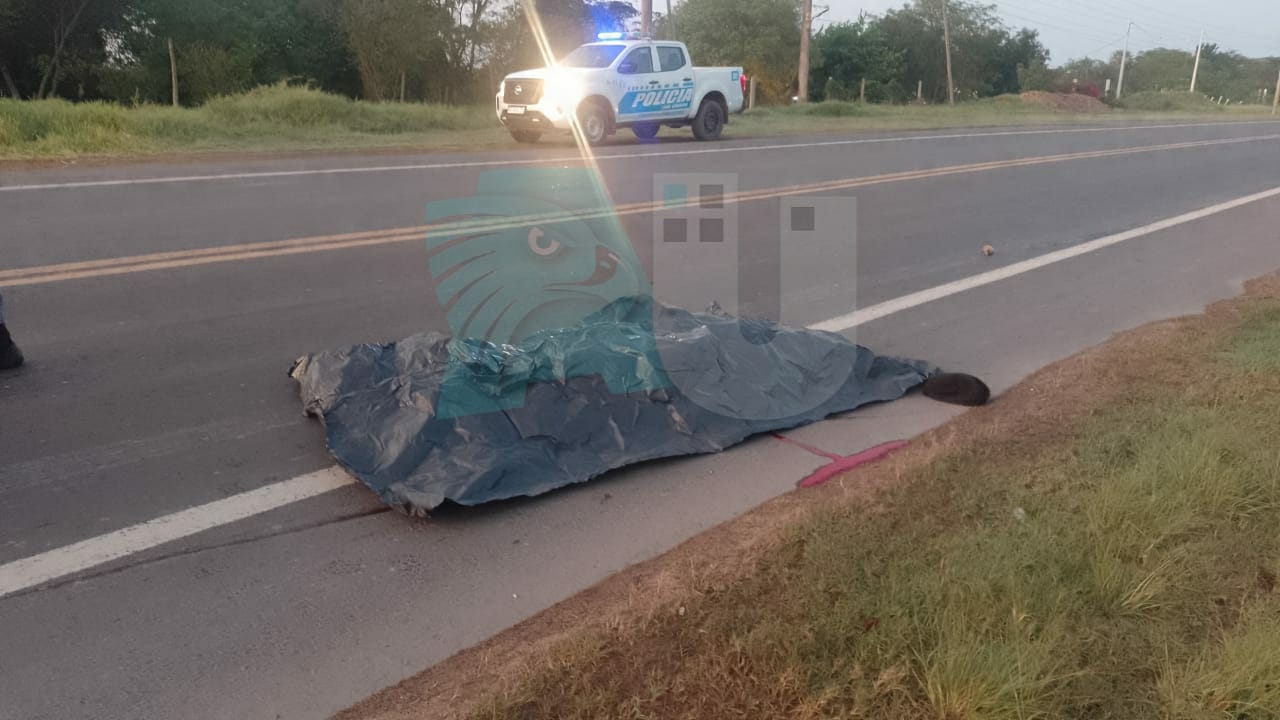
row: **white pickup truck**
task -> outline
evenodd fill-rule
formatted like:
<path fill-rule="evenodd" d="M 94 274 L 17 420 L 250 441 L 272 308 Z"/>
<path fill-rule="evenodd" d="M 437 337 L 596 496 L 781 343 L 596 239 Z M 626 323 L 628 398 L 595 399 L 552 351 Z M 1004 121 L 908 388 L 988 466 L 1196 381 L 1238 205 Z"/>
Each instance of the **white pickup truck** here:
<path fill-rule="evenodd" d="M 654 41 L 636 34 L 602 33 L 599 42 L 582 45 L 551 67 L 514 73 L 504 79 L 494 100 L 498 119 L 518 142 L 533 143 L 549 130 L 571 130 L 575 119 L 587 143 L 600 144 L 620 128 L 630 127 L 638 138 L 652 139 L 663 125 L 674 127 L 690 126 L 698 140 L 717 140 L 730 114 L 743 111 L 745 78 L 741 67 L 693 67 L 685 44 L 672 41 Z"/>

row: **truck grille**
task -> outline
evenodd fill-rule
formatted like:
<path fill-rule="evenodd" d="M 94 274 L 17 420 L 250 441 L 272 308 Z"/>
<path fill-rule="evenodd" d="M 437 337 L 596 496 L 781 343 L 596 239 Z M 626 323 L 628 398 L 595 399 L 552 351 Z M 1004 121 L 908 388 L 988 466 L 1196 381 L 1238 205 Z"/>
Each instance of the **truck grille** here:
<path fill-rule="evenodd" d="M 509 79 L 505 82 L 504 102 L 508 104 L 518 104 L 529 105 L 536 104 L 540 99 L 542 88 L 542 79 L 527 79 L 515 78 Z"/>

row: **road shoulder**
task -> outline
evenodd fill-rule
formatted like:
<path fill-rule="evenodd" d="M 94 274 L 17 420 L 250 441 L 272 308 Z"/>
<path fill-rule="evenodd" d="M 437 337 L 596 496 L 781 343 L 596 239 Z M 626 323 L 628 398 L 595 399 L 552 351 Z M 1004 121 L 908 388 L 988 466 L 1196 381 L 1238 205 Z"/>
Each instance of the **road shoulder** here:
<path fill-rule="evenodd" d="M 1152 399 L 1187 382 L 1200 366 L 1217 356 L 1222 343 L 1253 313 L 1280 300 L 1280 274 L 1250 282 L 1244 296 L 1212 305 L 1201 315 L 1157 322 L 1116 336 L 1106 343 L 1042 369 L 1000 397 L 992 406 L 967 413 L 913 440 L 909 449 L 879 464 L 853 472 L 818 489 L 793 491 L 692 539 L 656 559 L 639 564 L 442 663 L 377 694 L 338 715 L 344 720 L 384 720 L 467 717 L 483 703 L 518 693 L 520 683 L 540 673 L 562 672 L 578 650 L 602 638 L 635 638 L 749 575 L 764 556 L 780 547 L 795 524 L 837 506 L 855 513 L 875 513 L 890 491 L 940 461 L 1001 446 L 1029 454 L 1059 444 L 1099 411 Z"/>

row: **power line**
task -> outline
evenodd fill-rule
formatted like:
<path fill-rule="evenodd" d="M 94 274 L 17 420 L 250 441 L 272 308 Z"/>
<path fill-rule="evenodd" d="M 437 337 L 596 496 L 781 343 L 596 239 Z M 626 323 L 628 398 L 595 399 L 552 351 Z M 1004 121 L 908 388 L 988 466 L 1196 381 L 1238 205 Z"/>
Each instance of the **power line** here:
<path fill-rule="evenodd" d="M 1122 13 L 1116 12 L 1107 7 L 1101 6 L 1080 0 L 1074 0 L 1073 5 L 1079 5 L 1087 8 L 1092 12 L 1098 13 L 1112 17 L 1112 21 L 1127 22 L 1130 17 Z"/>
<path fill-rule="evenodd" d="M 1028 7 L 1013 3 L 1008 0 L 995 0 L 996 8 L 1010 15 L 1009 10 L 1015 11 L 1022 19 L 1068 31 L 1077 31 L 1089 33 L 1097 33 L 1097 28 L 1088 22 L 1091 18 L 1086 18 L 1082 23 L 1079 15 L 1068 17 L 1063 17 L 1043 12 L 1046 8 L 1040 7 Z"/>
<path fill-rule="evenodd" d="M 1221 37 L 1234 37 L 1241 40 L 1246 36 L 1257 39 L 1250 42 L 1262 41 L 1268 44 L 1274 44 L 1278 41 L 1275 35 L 1237 28 L 1229 29 L 1211 22 L 1206 22 L 1202 19 L 1195 19 L 1165 10 L 1157 9 L 1134 0 L 1122 0 L 1148 14 L 1148 22 L 1152 16 L 1156 18 L 1167 18 L 1166 23 L 1170 21 L 1198 30 L 1207 28 L 1215 30 L 1216 34 Z"/>
<path fill-rule="evenodd" d="M 1172 14 L 1154 9 L 1131 0 L 1125 0 L 1147 11 L 1137 16 L 1143 21 L 1134 25 L 1154 43 L 1148 47 L 1144 45 L 1134 48 L 1139 52 L 1160 47 L 1168 47 L 1178 49 L 1194 45 L 1200 32 L 1207 32 L 1211 37 L 1210 41 L 1228 49 L 1234 46 L 1251 46 L 1257 49 L 1258 41 L 1246 39 L 1238 34 L 1219 29 L 1209 24 L 1197 23 Z M 998 0 L 997 7 L 1001 14 L 1015 20 L 1031 23 L 1033 27 L 1048 28 L 1071 34 L 1075 37 L 1101 41 L 1102 36 L 1092 24 L 1096 22 L 1098 26 L 1115 24 L 1099 16 L 1103 14 L 1115 17 L 1123 17 L 1117 13 L 1100 9 L 1077 0 L 1075 4 L 1089 7 L 1090 13 L 1078 13 L 1075 18 L 1069 19 L 1045 13 L 1045 6 L 1038 7 L 1033 11 L 1005 0 Z M 1275 37 L 1269 37 L 1268 42 L 1276 42 Z M 1193 26 L 1194 30 L 1189 29 L 1187 25 Z"/>
<path fill-rule="evenodd" d="M 1176 38 L 1171 38 L 1166 35 L 1157 34 L 1140 24 L 1135 22 L 1134 27 L 1141 31 L 1157 43 L 1166 44 L 1172 42 L 1180 44 L 1185 40 L 1188 44 L 1195 43 L 1194 36 L 1184 36 Z"/>
<path fill-rule="evenodd" d="M 1072 34 L 1077 37 L 1081 37 L 1100 42 L 1105 37 L 1091 29 L 1087 30 L 1080 26 L 1070 27 L 1041 19 L 1008 11 L 1006 7 L 1008 3 L 1001 3 L 997 5 L 1001 14 L 1013 19 L 1031 23 L 1042 27 L 1055 29 Z"/>
<path fill-rule="evenodd" d="M 1086 53 L 1079 58 L 1075 59 L 1087 59 L 1094 54 L 1110 48 L 1116 47 L 1122 44 L 1124 40 L 1123 36 L 1115 39 Z"/>
<path fill-rule="evenodd" d="M 1128 23 L 1133 17 L 1107 11 L 1101 11 L 1101 14 L 1109 15 L 1116 20 L 1110 20 L 1099 16 L 1099 11 L 1092 8 L 1090 12 L 1084 13 L 1077 11 L 1069 18 L 1046 14 L 1043 7 L 1037 7 L 1034 11 L 1036 15 L 1031 15 L 1032 11 L 1025 7 L 1013 6 L 1015 10 L 1033 19 L 1042 18 L 1047 22 L 1055 23 L 1059 26 L 1069 26 L 1069 29 L 1091 33 L 1096 36 L 1100 26 L 1112 27 L 1119 23 Z M 1008 1 L 1003 4 L 1009 6 Z"/>

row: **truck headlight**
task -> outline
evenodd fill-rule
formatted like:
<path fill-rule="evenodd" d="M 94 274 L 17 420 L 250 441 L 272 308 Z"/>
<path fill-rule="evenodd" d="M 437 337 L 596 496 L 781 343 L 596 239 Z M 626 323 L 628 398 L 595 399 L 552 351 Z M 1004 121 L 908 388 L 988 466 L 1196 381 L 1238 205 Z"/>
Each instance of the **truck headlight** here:
<path fill-rule="evenodd" d="M 583 87 L 578 79 L 570 76 L 560 75 L 548 77 L 544 87 L 543 100 L 542 104 L 557 110 L 568 107 L 573 107 L 577 100 L 581 95 Z"/>

